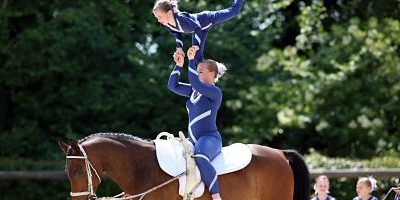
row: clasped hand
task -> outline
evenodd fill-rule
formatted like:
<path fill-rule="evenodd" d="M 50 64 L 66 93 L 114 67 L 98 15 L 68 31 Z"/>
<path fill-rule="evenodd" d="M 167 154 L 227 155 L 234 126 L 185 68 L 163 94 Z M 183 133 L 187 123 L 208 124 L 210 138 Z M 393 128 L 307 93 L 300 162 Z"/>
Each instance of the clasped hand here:
<path fill-rule="evenodd" d="M 185 54 L 181 52 L 183 52 L 183 51 L 180 47 L 173 55 L 174 62 L 175 62 L 177 66 L 182 67 L 183 67 L 184 63 Z M 187 52 L 188 58 L 189 60 L 193 60 L 197 51 L 200 48 L 197 46 L 193 46 L 189 48 Z"/>

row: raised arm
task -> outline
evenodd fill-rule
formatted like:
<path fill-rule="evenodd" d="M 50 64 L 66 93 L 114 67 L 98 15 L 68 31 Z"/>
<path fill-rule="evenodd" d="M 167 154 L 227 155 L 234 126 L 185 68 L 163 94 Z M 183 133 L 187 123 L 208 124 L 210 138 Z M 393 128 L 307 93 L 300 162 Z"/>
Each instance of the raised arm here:
<path fill-rule="evenodd" d="M 222 93 L 220 89 L 216 86 L 212 84 L 202 83 L 199 78 L 197 70 L 196 63 L 194 59 L 194 55 L 196 52 L 195 47 L 190 47 L 187 54 L 189 59 L 189 81 L 193 89 L 197 91 L 203 95 L 214 100 L 220 100 L 222 97 Z"/>
<path fill-rule="evenodd" d="M 176 65 L 171 73 L 171 74 L 168 81 L 168 89 L 179 95 L 188 97 L 190 96 L 192 92 L 192 88 L 190 84 L 179 82 L 180 76 L 181 71 L 184 63 L 184 59 L 183 55 L 175 53 L 174 55 L 174 59 L 176 63 Z"/>

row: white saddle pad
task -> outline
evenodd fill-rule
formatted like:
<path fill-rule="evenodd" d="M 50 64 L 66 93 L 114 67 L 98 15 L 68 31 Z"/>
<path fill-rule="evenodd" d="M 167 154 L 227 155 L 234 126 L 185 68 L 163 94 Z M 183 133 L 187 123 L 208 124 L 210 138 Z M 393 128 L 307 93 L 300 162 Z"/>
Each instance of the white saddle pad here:
<path fill-rule="evenodd" d="M 154 140 L 156 148 L 156 153 L 159 164 L 162 170 L 168 174 L 172 176 L 176 176 L 186 171 L 186 163 L 184 155 L 185 155 L 183 144 L 178 141 L 174 139 L 157 139 Z M 251 152 L 247 145 L 239 143 L 236 143 L 229 146 L 222 148 L 221 152 L 211 163 L 214 167 L 218 175 L 220 175 L 236 171 L 241 169 L 245 167 L 250 163 L 252 156 Z M 186 181 L 186 175 L 178 179 L 180 184 L 179 189 L 179 194 L 182 195 L 184 194 Z M 204 191 L 204 183 L 201 183 L 199 187 L 197 188 L 195 196 L 196 198 L 201 196 Z M 200 174 L 198 169 L 196 166 L 197 177 L 200 179 Z M 193 147 L 191 144 L 191 151 L 193 152 Z"/>

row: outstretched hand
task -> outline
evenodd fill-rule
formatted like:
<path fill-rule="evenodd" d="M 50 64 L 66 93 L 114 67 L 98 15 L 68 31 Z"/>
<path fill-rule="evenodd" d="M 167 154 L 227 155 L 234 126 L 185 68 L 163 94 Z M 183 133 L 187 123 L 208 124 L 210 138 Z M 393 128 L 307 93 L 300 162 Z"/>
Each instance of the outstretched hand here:
<path fill-rule="evenodd" d="M 199 48 L 198 46 L 193 46 L 189 48 L 187 52 L 188 58 L 189 60 L 193 60 L 197 51 Z"/>
<path fill-rule="evenodd" d="M 177 66 L 182 67 L 183 67 L 184 63 L 184 54 L 179 53 L 175 52 L 173 56 L 173 58 Z"/>

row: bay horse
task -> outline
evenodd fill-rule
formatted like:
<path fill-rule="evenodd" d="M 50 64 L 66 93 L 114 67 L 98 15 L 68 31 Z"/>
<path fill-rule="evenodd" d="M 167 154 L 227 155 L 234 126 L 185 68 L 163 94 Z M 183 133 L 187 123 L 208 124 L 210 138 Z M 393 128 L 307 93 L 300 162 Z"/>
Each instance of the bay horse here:
<path fill-rule="evenodd" d="M 95 191 L 100 183 L 104 172 L 124 191 L 126 196 L 136 195 L 134 199 L 159 200 L 178 200 L 183 198 L 178 194 L 178 181 L 160 169 L 156 156 L 155 142 L 130 135 L 117 133 L 96 133 L 78 141 L 72 140 L 69 145 L 59 140 L 59 146 L 67 157 L 65 171 L 70 182 L 72 200 L 96 199 Z M 221 198 L 227 200 L 309 200 L 310 188 L 309 171 L 300 154 L 293 150 L 279 150 L 255 144 L 247 144 L 252 153 L 251 162 L 244 168 L 238 171 L 218 176 Z M 203 195 L 195 199 L 204 200 L 211 200 L 210 194 L 206 190 Z"/>

